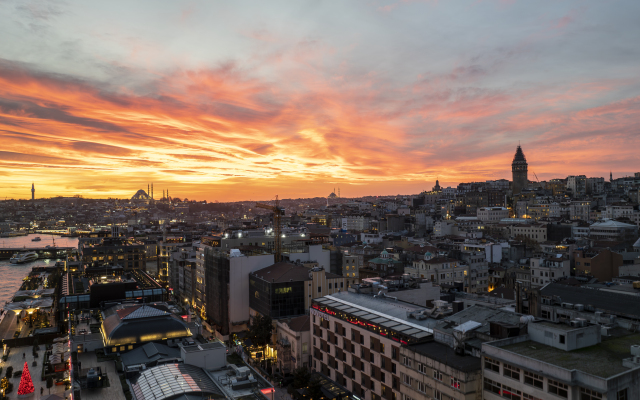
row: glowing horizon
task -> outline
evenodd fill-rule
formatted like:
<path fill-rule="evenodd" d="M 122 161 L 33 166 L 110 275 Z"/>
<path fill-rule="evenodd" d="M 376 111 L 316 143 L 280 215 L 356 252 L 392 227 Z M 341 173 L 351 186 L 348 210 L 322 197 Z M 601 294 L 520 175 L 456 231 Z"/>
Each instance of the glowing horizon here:
<path fill-rule="evenodd" d="M 463 182 L 511 178 L 511 160 L 520 141 L 529 164 L 529 180 L 546 180 L 574 175 L 626 177 L 640 170 L 640 70 L 639 27 L 640 4 L 629 0 L 614 7 L 598 2 L 547 3 L 547 7 L 514 1 L 450 4 L 414 1 L 336 4 L 311 2 L 235 3 L 191 2 L 185 5 L 172 2 L 44 3 L 14 1 L 0 8 L 5 39 L 0 47 L 0 198 L 30 198 L 31 183 L 35 181 L 36 197 L 81 196 L 88 198 L 129 198 L 152 182 L 156 198 L 167 188 L 174 197 L 213 201 L 267 200 L 275 198 L 325 197 L 338 186 L 343 197 L 407 194 L 430 190 L 437 178 L 445 188 Z"/>

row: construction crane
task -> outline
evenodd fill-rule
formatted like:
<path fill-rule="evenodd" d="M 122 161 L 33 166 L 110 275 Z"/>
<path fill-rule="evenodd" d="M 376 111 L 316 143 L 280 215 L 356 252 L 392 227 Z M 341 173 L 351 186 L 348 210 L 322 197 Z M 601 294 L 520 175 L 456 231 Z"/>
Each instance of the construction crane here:
<path fill-rule="evenodd" d="M 285 215 L 285 210 L 279 206 L 278 196 L 276 194 L 275 202 L 275 206 L 270 205 L 262 203 L 256 203 L 255 207 L 269 210 L 273 212 L 273 221 L 275 233 L 275 249 L 274 258 L 276 263 L 281 261 L 282 244 L 281 235 L 281 217 Z"/>

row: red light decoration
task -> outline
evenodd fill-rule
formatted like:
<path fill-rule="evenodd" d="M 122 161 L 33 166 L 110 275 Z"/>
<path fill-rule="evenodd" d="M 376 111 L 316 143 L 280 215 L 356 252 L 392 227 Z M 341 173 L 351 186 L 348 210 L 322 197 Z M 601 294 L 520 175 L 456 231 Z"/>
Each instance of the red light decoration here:
<path fill-rule="evenodd" d="M 33 393 L 35 391 L 34 387 L 28 367 L 27 362 L 25 362 L 18 390 L 18 395 L 25 395 Z"/>
<path fill-rule="evenodd" d="M 400 342 L 400 340 L 394 337 L 391 337 L 394 341 L 399 342 Z"/>
<path fill-rule="evenodd" d="M 380 335 L 387 336 L 387 333 L 381 332 L 380 331 Z"/>
<path fill-rule="evenodd" d="M 406 345 L 408 343 L 406 341 L 402 340 L 400 341 L 401 343 Z"/>

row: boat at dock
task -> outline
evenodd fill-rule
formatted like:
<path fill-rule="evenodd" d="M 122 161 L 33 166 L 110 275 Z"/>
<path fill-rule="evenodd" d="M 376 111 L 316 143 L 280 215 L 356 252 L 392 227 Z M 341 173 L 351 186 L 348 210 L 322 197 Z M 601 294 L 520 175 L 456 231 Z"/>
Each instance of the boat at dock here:
<path fill-rule="evenodd" d="M 37 253 L 33 251 L 26 251 L 28 252 L 18 253 L 14 254 L 12 258 L 11 256 L 10 262 L 13 264 L 20 264 L 29 262 L 34 261 L 39 258 L 38 257 L 38 253 Z"/>
<path fill-rule="evenodd" d="M 43 240 L 39 237 L 36 237 L 30 240 L 33 242 L 39 241 Z"/>

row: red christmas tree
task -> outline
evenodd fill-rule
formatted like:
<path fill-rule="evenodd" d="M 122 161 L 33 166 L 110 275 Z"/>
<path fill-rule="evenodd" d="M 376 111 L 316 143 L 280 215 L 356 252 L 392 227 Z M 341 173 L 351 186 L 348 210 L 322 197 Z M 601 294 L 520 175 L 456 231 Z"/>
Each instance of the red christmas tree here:
<path fill-rule="evenodd" d="M 25 362 L 18 390 L 18 395 L 24 395 L 33 393 L 35 389 L 30 374 L 28 367 L 27 362 Z"/>

